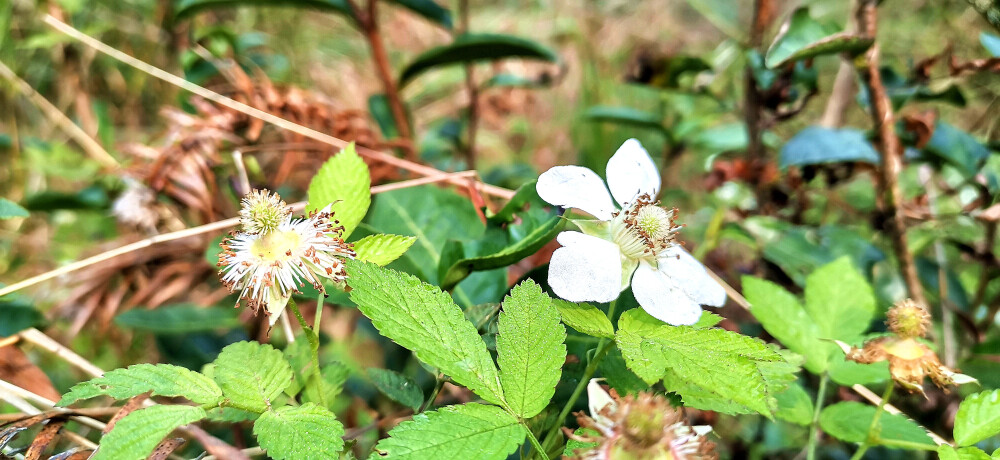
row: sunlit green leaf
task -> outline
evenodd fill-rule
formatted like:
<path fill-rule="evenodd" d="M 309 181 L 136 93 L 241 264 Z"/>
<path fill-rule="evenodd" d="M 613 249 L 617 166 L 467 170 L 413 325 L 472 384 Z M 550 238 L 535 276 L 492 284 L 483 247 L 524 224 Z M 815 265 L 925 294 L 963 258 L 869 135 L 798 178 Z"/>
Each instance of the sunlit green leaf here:
<path fill-rule="evenodd" d="M 371 203 L 371 179 L 367 165 L 356 152 L 354 144 L 352 143 L 326 162 L 317 172 L 310 183 L 308 191 L 309 199 L 307 211 L 323 210 L 328 204 L 336 219 L 344 227 L 343 238 L 347 239 L 364 217 Z"/>
<path fill-rule="evenodd" d="M 336 458 L 335 454 L 344 449 L 344 428 L 333 413 L 312 403 L 306 403 L 300 406 L 287 406 L 264 412 L 254 423 L 253 432 L 267 456 L 276 460 L 312 458 Z"/>
<path fill-rule="evenodd" d="M 384 458 L 421 460 L 439 458 L 455 458 L 459 452 L 462 458 L 489 460 L 499 460 L 507 458 L 524 440 L 525 433 L 515 417 L 497 407 L 473 403 L 461 404 L 415 415 L 412 420 L 402 422 L 389 432 L 389 437 L 381 440 L 374 449 Z"/>
<path fill-rule="evenodd" d="M 261 412 L 269 409 L 273 400 L 292 382 L 293 376 L 291 368 L 281 352 L 269 345 L 243 341 L 232 344 L 224 348 L 214 362 L 213 378 L 222 390 L 224 397 L 238 407 Z"/>
<path fill-rule="evenodd" d="M 206 414 L 202 408 L 196 406 L 176 405 L 156 405 L 131 412 L 116 423 L 113 429 L 101 439 L 98 450 L 91 458 L 97 460 L 141 459 L 146 458 L 163 439 L 178 427 L 192 423 L 205 418 Z"/>
<path fill-rule="evenodd" d="M 596 337 L 609 338 L 614 338 L 614 329 L 606 314 L 592 305 L 585 303 L 574 303 L 559 299 L 553 299 L 554 306 L 556 306 L 563 321 L 566 325 L 582 333 Z"/>
<path fill-rule="evenodd" d="M 993 390 L 970 395 L 961 402 L 955 418 L 955 426 L 954 433 L 956 443 L 961 446 L 971 445 L 995 435 L 1000 434 L 1000 390 Z"/>
<path fill-rule="evenodd" d="M 877 408 L 863 403 L 850 401 L 837 403 L 823 409 L 820 419 L 820 425 L 824 432 L 843 441 L 857 443 L 865 442 L 868 437 L 868 430 Z M 879 420 L 878 440 L 903 441 L 922 444 L 932 447 L 936 446 L 924 429 L 902 416 L 883 412 Z"/>
<path fill-rule="evenodd" d="M 413 244 L 416 240 L 416 237 L 385 234 L 376 234 L 367 236 L 353 243 L 356 254 L 356 259 L 372 263 L 383 266 L 401 257 Z"/>
<path fill-rule="evenodd" d="M 858 54 L 872 46 L 873 40 L 841 31 L 836 25 L 819 22 L 810 16 L 808 8 L 803 7 L 796 10 L 781 31 L 767 52 L 766 61 L 767 66 L 771 68 L 779 67 L 790 61 L 805 59 L 822 55 L 842 53 Z"/>
<path fill-rule="evenodd" d="M 210 405 L 218 403 L 222 398 L 222 391 L 218 385 L 209 378 L 201 374 L 182 367 L 169 364 L 137 364 L 125 368 L 108 371 L 102 376 L 74 385 L 56 405 L 65 406 L 79 400 L 104 395 L 120 400 L 127 399 L 148 392 L 158 396 L 184 397 L 196 403 Z"/>

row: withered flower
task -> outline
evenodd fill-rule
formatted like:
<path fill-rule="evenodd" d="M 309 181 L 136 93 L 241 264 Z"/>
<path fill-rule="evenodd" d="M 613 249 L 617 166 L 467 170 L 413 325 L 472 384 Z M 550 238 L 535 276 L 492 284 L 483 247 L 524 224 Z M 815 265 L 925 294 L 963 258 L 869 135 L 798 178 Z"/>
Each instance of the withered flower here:
<path fill-rule="evenodd" d="M 586 429 L 582 434 L 575 434 L 567 428 L 562 428 L 568 437 L 578 441 L 598 444 L 590 449 L 577 449 L 573 458 L 596 460 L 713 460 L 718 458 L 714 444 L 706 439 L 705 435 L 712 429 L 708 426 L 689 426 L 680 411 L 672 407 L 667 399 L 660 395 L 648 392 L 621 397 L 613 390 L 607 392 L 593 379 L 588 386 L 590 416 L 578 411 L 576 415 L 580 427 Z"/>
<path fill-rule="evenodd" d="M 918 339 L 925 337 L 930 323 L 930 316 L 927 311 L 909 298 L 894 305 L 887 313 L 887 324 L 892 334 L 867 341 L 862 348 L 855 348 L 837 340 L 837 344 L 844 350 L 847 359 L 860 363 L 867 364 L 888 360 L 890 374 L 893 380 L 910 391 L 924 393 L 922 385 L 925 377 L 929 377 L 935 385 L 947 391 L 947 386 L 966 383 L 977 382 L 974 378 L 957 372 L 943 365 L 934 351 Z"/>

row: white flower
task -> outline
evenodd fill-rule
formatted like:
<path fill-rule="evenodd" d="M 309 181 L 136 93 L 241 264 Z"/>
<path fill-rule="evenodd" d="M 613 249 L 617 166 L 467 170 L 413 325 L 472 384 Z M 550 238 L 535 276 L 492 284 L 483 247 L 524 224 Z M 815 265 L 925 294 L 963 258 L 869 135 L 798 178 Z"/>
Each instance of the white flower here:
<path fill-rule="evenodd" d="M 248 306 L 258 311 L 263 306 L 269 317 L 270 325 L 274 325 L 292 294 L 307 281 L 321 292 L 324 288 L 321 282 L 324 278 L 339 284 L 347 278 L 342 259 L 355 257 L 352 245 L 341 240 L 343 228 L 333 219 L 328 207 L 319 213 L 313 212 L 305 219 L 293 219 L 281 200 L 256 191 L 244 204 L 264 205 L 268 203 L 274 208 L 270 211 L 258 209 L 256 213 L 243 213 L 245 229 L 272 229 L 268 231 L 234 233 L 222 243 L 223 251 L 219 257 L 220 274 L 223 284 L 233 292 L 240 289 L 240 297 L 247 300 Z M 281 215 L 281 219 L 275 222 L 274 217 Z M 263 216 L 263 220 L 254 217 Z"/>
<path fill-rule="evenodd" d="M 653 200 L 661 186 L 658 172 L 650 156 L 636 139 L 628 139 L 607 163 L 607 188 L 599 176 L 588 168 L 577 166 L 559 166 L 551 168 L 539 177 L 536 187 L 539 196 L 550 204 L 568 208 L 577 208 L 594 216 L 598 220 L 575 220 L 583 233 L 572 231 L 561 232 L 556 238 L 562 246 L 553 253 L 549 269 L 549 284 L 556 294 L 569 301 L 611 302 L 631 283 L 634 296 L 644 310 L 654 317 L 673 325 L 690 325 L 697 322 L 702 312 L 700 305 L 720 307 L 725 302 L 726 294 L 722 286 L 710 277 L 704 267 L 673 240 L 680 227 L 674 223 L 676 209 L 662 209 Z"/>

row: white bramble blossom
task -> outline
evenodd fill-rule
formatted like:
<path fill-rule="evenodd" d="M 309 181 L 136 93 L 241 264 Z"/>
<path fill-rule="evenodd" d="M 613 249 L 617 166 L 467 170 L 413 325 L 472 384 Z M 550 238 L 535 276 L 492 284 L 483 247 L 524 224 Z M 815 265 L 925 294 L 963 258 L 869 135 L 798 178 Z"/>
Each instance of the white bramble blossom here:
<path fill-rule="evenodd" d="M 551 168 L 539 177 L 536 187 L 539 196 L 548 203 L 567 208 L 576 208 L 594 216 L 597 220 L 574 220 L 582 232 L 566 231 L 559 234 L 557 240 L 562 246 L 553 253 L 549 268 L 549 284 L 555 293 L 564 299 L 575 302 L 589 301 L 611 302 L 631 284 L 633 293 L 640 306 L 650 315 L 672 325 L 690 325 L 697 322 L 702 312 L 700 305 L 719 307 L 725 303 L 726 294 L 722 286 L 709 276 L 704 266 L 675 242 L 675 236 L 681 226 L 675 224 L 676 209 L 663 209 L 654 200 L 661 186 L 658 171 L 649 155 L 636 139 L 628 139 L 607 163 L 607 186 L 593 170 L 578 166 L 559 166 Z"/>
<path fill-rule="evenodd" d="M 224 285 L 233 292 L 240 290 L 240 299 L 246 299 L 248 306 L 259 311 L 263 306 L 269 317 L 269 322 L 272 327 L 284 309 L 291 295 L 307 282 L 323 292 L 322 278 L 341 284 L 347 277 L 342 259 L 355 257 L 352 245 L 342 240 L 343 227 L 333 217 L 328 207 L 321 211 L 310 213 L 307 218 L 292 219 L 290 210 L 280 198 L 265 191 L 254 191 L 242 200 L 241 221 L 244 232 L 233 233 L 221 243 L 224 250 L 219 256 L 220 276 Z"/>

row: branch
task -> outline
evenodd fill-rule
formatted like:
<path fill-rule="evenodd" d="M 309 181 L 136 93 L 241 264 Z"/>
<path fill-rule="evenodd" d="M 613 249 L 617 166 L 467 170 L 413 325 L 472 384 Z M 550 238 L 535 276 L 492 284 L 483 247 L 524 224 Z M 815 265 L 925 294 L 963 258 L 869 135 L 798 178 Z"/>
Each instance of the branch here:
<path fill-rule="evenodd" d="M 912 298 L 926 310 L 928 305 L 916 270 L 913 255 L 908 251 L 905 220 L 899 206 L 901 195 L 898 179 L 902 166 L 902 147 L 895 131 L 895 120 L 892 106 L 880 74 L 880 48 L 876 41 L 866 54 L 864 64 L 859 70 L 862 80 L 868 88 L 870 96 L 873 124 L 878 137 L 878 147 L 881 153 L 881 179 L 878 183 L 883 215 L 889 217 L 894 250 L 899 261 L 903 277 Z M 857 15 L 858 26 L 860 34 L 874 40 L 877 34 L 877 0 L 860 0 Z"/>
<path fill-rule="evenodd" d="M 412 143 L 412 131 L 395 81 L 393 77 L 386 50 L 378 27 L 377 8 L 377 0 L 368 0 L 367 11 L 362 13 L 358 7 L 352 3 L 352 8 L 358 16 L 360 26 L 370 46 L 377 73 L 382 82 L 385 93 L 396 125 L 401 138 L 410 141 L 405 148 L 408 159 L 415 159 L 416 155 Z"/>

